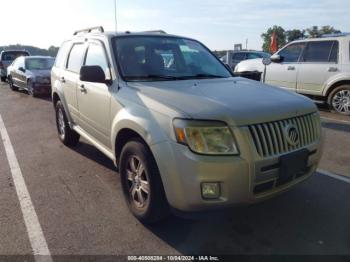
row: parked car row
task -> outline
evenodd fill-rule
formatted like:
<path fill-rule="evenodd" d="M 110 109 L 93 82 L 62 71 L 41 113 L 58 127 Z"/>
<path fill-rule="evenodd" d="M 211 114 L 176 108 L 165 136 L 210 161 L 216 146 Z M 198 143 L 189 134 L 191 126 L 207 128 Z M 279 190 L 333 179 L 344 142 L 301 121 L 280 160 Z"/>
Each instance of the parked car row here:
<path fill-rule="evenodd" d="M 241 62 L 242 61 L 253 59 L 264 58 L 269 58 L 271 55 L 268 53 L 260 51 L 227 51 L 226 55 L 220 58 L 220 60 L 226 64 L 234 71 L 237 64 Z"/>
<path fill-rule="evenodd" d="M 271 85 L 276 86 L 305 95 L 309 96 L 314 99 L 326 102 L 333 111 L 345 115 L 350 115 L 350 35 L 342 34 L 336 36 L 323 38 L 299 40 L 288 44 L 271 57 L 271 63 L 266 65 L 265 82 Z M 262 62 L 262 58 L 253 60 L 243 61 L 236 66 L 235 70 L 235 74 L 245 76 L 248 74 L 261 76 L 264 75 L 265 67 Z"/>
<path fill-rule="evenodd" d="M 24 50 L 9 50 L 5 51 L 2 51 L 0 54 L 0 73 L 1 81 L 4 82 L 6 81 L 7 77 L 7 67 L 17 58 L 23 56 L 28 56 L 30 55 L 29 52 L 28 52 Z"/>
<path fill-rule="evenodd" d="M 158 32 L 124 33 L 105 33 L 102 27 L 77 31 L 72 38 L 64 42 L 60 49 L 51 72 L 52 100 L 55 109 L 58 136 L 63 144 L 72 147 L 78 144 L 80 137 L 84 138 L 113 161 L 119 170 L 122 188 L 128 207 L 137 218 L 146 223 L 156 222 L 163 218 L 172 210 L 178 212 L 196 212 L 213 210 L 262 201 L 285 191 L 310 177 L 316 169 L 321 155 L 321 131 L 319 114 L 316 106 L 310 99 L 248 79 L 233 77 L 232 72 L 203 44 L 193 39 Z"/>
<path fill-rule="evenodd" d="M 20 89 L 26 90 L 30 95 L 34 97 L 41 94 L 45 94 L 47 95 L 51 94 L 51 69 L 55 60 L 53 57 L 45 56 L 30 56 L 29 52 L 22 50 L 8 50 L 0 52 L 0 65 L 1 81 L 7 81 L 12 91 L 16 91 Z"/>
<path fill-rule="evenodd" d="M 51 94 L 51 78 L 50 80 L 51 69 L 54 63 L 55 59 L 51 57 L 41 56 L 23 56 L 17 58 L 7 69 L 7 77 L 10 88 L 14 91 L 20 88 L 26 90 L 30 95 L 34 97 L 40 94 L 44 94 L 48 95 Z"/>

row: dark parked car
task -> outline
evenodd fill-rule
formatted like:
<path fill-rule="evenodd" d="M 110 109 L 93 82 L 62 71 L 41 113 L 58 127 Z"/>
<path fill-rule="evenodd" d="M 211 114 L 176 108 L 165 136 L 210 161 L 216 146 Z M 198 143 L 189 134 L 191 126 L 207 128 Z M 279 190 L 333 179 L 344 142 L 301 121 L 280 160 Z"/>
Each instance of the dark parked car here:
<path fill-rule="evenodd" d="M 0 54 L 0 71 L 1 81 L 4 82 L 6 81 L 7 73 L 7 67 L 17 58 L 21 56 L 28 56 L 30 55 L 29 52 L 28 52 L 24 50 L 19 51 L 11 50 L 5 50 L 7 51 L 2 51 Z"/>
<path fill-rule="evenodd" d="M 35 96 L 41 94 L 51 94 L 51 82 L 50 77 L 51 69 L 54 63 L 54 58 L 45 56 L 29 56 L 27 57 L 20 57 L 15 60 L 8 68 L 8 82 L 12 90 L 16 90 L 20 88 L 27 90 L 30 95 Z"/>

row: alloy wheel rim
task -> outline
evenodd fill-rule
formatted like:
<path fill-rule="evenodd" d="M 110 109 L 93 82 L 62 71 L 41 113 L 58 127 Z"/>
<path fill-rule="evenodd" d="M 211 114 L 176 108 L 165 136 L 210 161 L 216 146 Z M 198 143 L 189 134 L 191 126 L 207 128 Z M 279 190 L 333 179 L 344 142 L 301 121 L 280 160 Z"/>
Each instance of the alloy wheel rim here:
<path fill-rule="evenodd" d="M 333 106 L 336 111 L 342 113 L 349 113 L 350 111 L 350 90 L 341 90 L 334 95 L 332 103 Z"/>
<path fill-rule="evenodd" d="M 135 156 L 131 156 L 128 161 L 127 166 L 126 173 L 127 171 L 127 176 L 128 190 L 130 198 L 137 208 L 144 208 L 148 205 L 150 193 L 150 189 L 148 176 L 145 170 L 144 164 L 139 157 Z"/>
<path fill-rule="evenodd" d="M 63 113 L 61 109 L 59 109 L 58 112 L 58 124 L 59 132 L 62 138 L 63 136 L 64 138 L 65 132 L 65 126 Z"/>

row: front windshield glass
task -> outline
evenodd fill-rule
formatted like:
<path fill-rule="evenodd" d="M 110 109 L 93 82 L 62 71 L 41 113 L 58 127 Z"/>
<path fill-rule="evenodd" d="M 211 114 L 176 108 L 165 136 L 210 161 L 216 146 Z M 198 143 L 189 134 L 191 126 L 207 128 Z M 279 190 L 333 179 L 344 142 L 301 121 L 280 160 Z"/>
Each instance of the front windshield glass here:
<path fill-rule="evenodd" d="M 120 37 L 114 38 L 114 45 L 119 66 L 122 75 L 126 81 L 149 81 L 183 79 L 218 78 L 224 78 L 231 77 L 231 75 L 224 65 L 219 62 L 217 58 L 208 51 L 203 45 L 196 41 L 187 39 L 171 37 L 157 36 L 130 36 L 126 37 Z"/>
<path fill-rule="evenodd" d="M 54 59 L 50 58 L 27 58 L 25 63 L 26 69 L 31 70 L 49 70 L 52 68 L 54 61 Z"/>

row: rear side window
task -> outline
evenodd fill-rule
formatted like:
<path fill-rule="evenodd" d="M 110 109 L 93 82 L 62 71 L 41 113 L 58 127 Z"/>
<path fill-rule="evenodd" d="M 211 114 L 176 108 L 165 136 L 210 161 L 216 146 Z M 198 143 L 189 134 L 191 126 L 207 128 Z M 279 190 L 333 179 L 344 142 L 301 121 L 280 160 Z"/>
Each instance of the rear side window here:
<path fill-rule="evenodd" d="M 299 58 L 305 46 L 305 43 L 295 43 L 288 46 L 282 50 L 278 53 L 281 57 L 283 60 L 283 62 L 291 63 L 294 62 L 298 62 L 299 60 Z"/>
<path fill-rule="evenodd" d="M 67 54 L 69 47 L 69 42 L 64 42 L 66 43 L 63 43 L 59 50 L 59 51 L 56 58 L 55 65 L 56 67 L 61 68 L 63 67 L 66 59 Z"/>
<path fill-rule="evenodd" d="M 70 52 L 67 65 L 67 69 L 70 71 L 77 73 L 79 73 L 81 67 L 85 49 L 85 45 L 83 44 L 74 44 Z"/>
<path fill-rule="evenodd" d="M 318 42 L 310 42 L 308 43 L 304 53 L 303 60 L 305 62 L 335 62 L 337 61 L 338 49 L 338 43 L 335 41 L 320 41 Z"/>
<path fill-rule="evenodd" d="M 339 45 L 337 41 L 335 41 L 332 47 L 332 49 L 330 55 L 329 62 L 332 62 L 337 63 L 338 61 Z"/>

